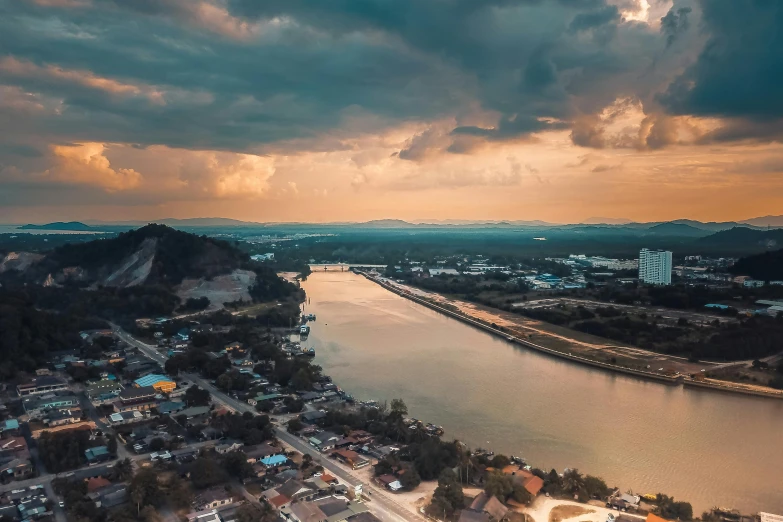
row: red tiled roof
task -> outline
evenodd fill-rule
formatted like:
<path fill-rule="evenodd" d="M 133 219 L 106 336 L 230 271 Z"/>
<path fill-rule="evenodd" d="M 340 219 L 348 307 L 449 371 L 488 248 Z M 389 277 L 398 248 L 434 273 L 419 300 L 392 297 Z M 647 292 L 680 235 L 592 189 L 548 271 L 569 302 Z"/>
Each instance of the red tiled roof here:
<path fill-rule="evenodd" d="M 528 492 L 533 496 L 535 496 L 539 493 L 543 486 L 544 482 L 541 478 L 537 476 L 533 476 L 533 477 L 526 479 L 523 485 Z"/>
<path fill-rule="evenodd" d="M 289 498 L 283 495 L 279 495 L 270 499 L 270 503 L 276 507 L 277 508 L 279 508 L 290 500 Z"/>
<path fill-rule="evenodd" d="M 100 477 L 95 477 L 87 479 L 87 488 L 88 492 L 92 492 L 103 487 L 111 485 L 110 481 L 104 478 L 99 476 Z"/>

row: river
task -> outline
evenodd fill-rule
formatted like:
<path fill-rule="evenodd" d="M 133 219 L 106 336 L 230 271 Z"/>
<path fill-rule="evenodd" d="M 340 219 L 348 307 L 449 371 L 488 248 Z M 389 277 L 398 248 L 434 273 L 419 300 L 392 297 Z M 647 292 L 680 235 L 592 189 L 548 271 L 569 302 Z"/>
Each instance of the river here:
<path fill-rule="evenodd" d="M 305 310 L 318 316 L 304 345 L 316 348 L 316 360 L 339 386 L 360 399 L 404 399 L 412 417 L 444 426 L 447 439 L 456 438 L 471 445 L 525 458 L 534 466 L 561 471 L 568 466 L 604 478 L 608 485 L 642 494 L 662 492 L 692 503 L 696 516 L 711 506 L 733 507 L 748 513 L 759 511 L 783 512 L 783 402 L 672 386 L 598 370 L 551 357 L 514 345 L 398 296 L 358 275 L 347 272 L 315 272 L 302 284 L 310 300 Z"/>

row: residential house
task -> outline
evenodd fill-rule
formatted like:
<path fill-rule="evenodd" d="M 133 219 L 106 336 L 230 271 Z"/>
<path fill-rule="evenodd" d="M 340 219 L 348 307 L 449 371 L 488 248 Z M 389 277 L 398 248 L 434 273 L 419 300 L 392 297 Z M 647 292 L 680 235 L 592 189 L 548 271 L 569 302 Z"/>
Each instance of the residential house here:
<path fill-rule="evenodd" d="M 295 479 L 290 479 L 279 487 L 268 490 L 263 493 L 263 496 L 275 509 L 280 510 L 294 501 L 309 497 L 318 492 L 316 485 L 305 483 Z"/>
<path fill-rule="evenodd" d="M 185 409 L 185 403 L 180 401 L 166 401 L 157 405 L 157 409 L 160 414 L 167 415 L 175 414 Z"/>
<path fill-rule="evenodd" d="M 215 451 L 219 454 L 225 454 L 242 449 L 243 445 L 241 442 L 233 441 L 227 441 L 217 445 L 214 447 Z"/>
<path fill-rule="evenodd" d="M 33 395 L 40 395 L 65 390 L 69 389 L 66 381 L 59 377 L 48 375 L 39 376 L 24 384 L 19 384 L 17 387 L 17 394 L 22 397 Z"/>
<path fill-rule="evenodd" d="M 25 438 L 21 436 L 17 436 L 2 440 L 0 440 L 0 458 L 17 458 L 26 459 L 30 457 L 29 449 Z"/>
<path fill-rule="evenodd" d="M 126 484 L 120 483 L 103 487 L 87 494 L 88 499 L 89 498 L 95 503 L 96 507 L 111 508 L 125 503 L 128 499 L 128 488 Z"/>
<path fill-rule="evenodd" d="M 255 406 L 260 403 L 267 401 L 273 401 L 282 398 L 283 396 L 279 394 L 275 393 L 269 394 L 261 394 L 253 398 L 247 399 L 248 404 Z"/>
<path fill-rule="evenodd" d="M 109 417 L 109 421 L 114 425 L 124 424 L 141 421 L 145 418 L 139 411 L 135 410 L 125 411 L 111 414 Z"/>
<path fill-rule="evenodd" d="M 273 455 L 262 458 L 260 461 L 265 467 L 269 468 L 278 467 L 288 462 L 287 456 L 282 455 Z"/>
<path fill-rule="evenodd" d="M 484 492 L 480 492 L 474 499 L 471 504 L 469 509 L 476 512 L 487 514 L 492 520 L 501 521 L 507 517 L 508 512 L 508 508 L 501 503 L 494 495 L 490 496 Z"/>
<path fill-rule="evenodd" d="M 267 443 L 264 443 L 257 446 L 243 449 L 248 459 L 248 462 L 252 464 L 264 458 L 277 454 L 281 450 Z"/>
<path fill-rule="evenodd" d="M 123 386 L 115 380 L 107 379 L 103 379 L 86 387 L 86 393 L 88 397 L 94 405 L 104 404 L 112 401 L 123 391 Z"/>
<path fill-rule="evenodd" d="M 322 452 L 325 452 L 334 449 L 336 442 L 343 438 L 331 432 L 324 431 L 310 437 L 308 441 L 310 445 Z"/>
<path fill-rule="evenodd" d="M 44 499 L 33 497 L 22 500 L 22 501 L 17 504 L 17 508 L 22 519 L 27 520 L 40 518 L 52 513 L 47 510 Z"/>
<path fill-rule="evenodd" d="M 345 464 L 351 466 L 354 470 L 369 466 L 370 461 L 361 456 L 357 452 L 347 449 L 337 449 L 333 454 L 337 459 Z"/>
<path fill-rule="evenodd" d="M 330 496 L 307 502 L 301 502 L 293 503 L 281 509 L 280 514 L 281 518 L 293 522 L 315 522 L 319 521 L 340 522 L 348 520 L 353 520 L 358 515 L 368 512 L 369 508 L 365 504 L 347 500 L 343 498 L 335 496 Z"/>
<path fill-rule="evenodd" d="M 396 476 L 391 474 L 385 474 L 385 475 L 378 476 L 376 480 L 380 485 L 393 491 L 397 491 L 401 489 L 402 485 Z"/>
<path fill-rule="evenodd" d="M 53 427 L 71 424 L 79 422 L 81 419 L 81 411 L 77 414 L 69 410 L 54 410 L 47 413 L 43 420 L 43 422 L 46 426 Z"/>
<path fill-rule="evenodd" d="M 176 388 L 176 382 L 170 378 L 159 374 L 148 374 L 134 381 L 134 386 L 137 388 L 153 387 L 157 391 L 161 393 L 168 393 L 172 391 Z"/>
<path fill-rule="evenodd" d="M 199 424 L 203 421 L 209 416 L 210 412 L 210 408 L 207 406 L 193 406 L 195 407 L 190 407 L 183 410 L 176 416 L 178 417 L 183 415 L 186 417 L 186 421 L 188 425 L 194 425 Z"/>
<path fill-rule="evenodd" d="M 308 424 L 315 424 L 326 416 L 326 412 L 321 410 L 306 412 L 300 415 L 300 419 L 303 423 Z"/>
<path fill-rule="evenodd" d="M 30 460 L 26 458 L 12 458 L 0 463 L 0 477 L 11 477 L 14 479 L 21 479 L 26 478 L 32 474 L 33 470 Z"/>
<path fill-rule="evenodd" d="M 3 437 L 10 436 L 18 436 L 20 433 L 20 429 L 19 420 L 11 418 L 0 423 L 0 432 Z"/>
<path fill-rule="evenodd" d="M 78 398 L 74 395 L 58 395 L 52 394 L 50 395 L 26 397 L 22 402 L 25 411 L 28 415 L 30 419 L 42 418 L 48 411 L 66 408 L 77 407 L 80 403 Z"/>
<path fill-rule="evenodd" d="M 198 449 L 186 447 L 181 449 L 173 450 L 170 453 L 173 459 L 180 463 L 184 463 L 189 462 L 195 459 L 198 455 Z"/>
<path fill-rule="evenodd" d="M 225 488 L 215 487 L 216 488 L 211 488 L 199 494 L 194 502 L 194 506 L 199 510 L 205 510 L 212 509 L 232 503 L 235 499 L 232 494 L 228 492 Z"/>
<path fill-rule="evenodd" d="M 98 447 L 88 448 L 85 452 L 85 456 L 89 464 L 92 465 L 107 461 L 112 459 L 112 456 L 106 446 L 96 446 Z"/>
<path fill-rule="evenodd" d="M 519 469 L 512 473 L 513 477 L 512 480 L 516 483 L 521 484 L 533 497 L 537 496 L 543 487 L 544 483 L 543 479 L 524 469 Z"/>
<path fill-rule="evenodd" d="M 111 485 L 111 482 L 107 479 L 101 476 L 96 477 L 91 477 L 86 480 L 88 493 L 93 492 L 97 490 L 105 487 Z"/>

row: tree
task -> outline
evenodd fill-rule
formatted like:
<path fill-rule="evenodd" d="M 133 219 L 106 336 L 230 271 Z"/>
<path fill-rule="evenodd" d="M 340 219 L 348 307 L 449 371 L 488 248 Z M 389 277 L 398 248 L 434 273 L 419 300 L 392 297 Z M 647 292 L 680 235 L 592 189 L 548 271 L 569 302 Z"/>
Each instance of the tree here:
<path fill-rule="evenodd" d="M 392 399 L 390 407 L 390 412 L 389 416 L 400 419 L 408 415 L 408 409 L 405 403 L 402 399 Z"/>
<path fill-rule="evenodd" d="M 142 506 L 148 506 L 158 507 L 163 504 L 165 497 L 164 493 L 159 487 L 157 480 L 157 473 L 150 468 L 143 468 L 137 472 L 131 481 L 129 487 L 129 492 L 132 500 L 136 506 L 137 515 L 140 516 Z"/>
<path fill-rule="evenodd" d="M 227 474 L 218 462 L 210 458 L 201 457 L 195 460 L 190 467 L 190 477 L 193 484 L 196 488 L 201 489 L 225 482 L 228 478 Z"/>
<path fill-rule="evenodd" d="M 189 508 L 193 500 L 193 495 L 187 483 L 176 475 L 169 482 L 167 493 L 167 497 L 169 502 L 174 508 L 179 509 Z"/>
<path fill-rule="evenodd" d="M 296 397 L 292 396 L 286 396 L 284 399 L 284 403 L 286 410 L 290 413 L 297 413 L 302 411 L 304 407 L 304 401 Z"/>
<path fill-rule="evenodd" d="M 293 388 L 297 390 L 312 390 L 312 383 L 309 372 L 305 368 L 301 368 L 295 373 L 291 379 L 290 383 Z"/>
<path fill-rule="evenodd" d="M 611 491 L 602 479 L 591 475 L 586 475 L 584 479 L 584 490 L 588 498 L 595 498 L 602 499 L 608 496 Z"/>
<path fill-rule="evenodd" d="M 223 466 L 228 474 L 232 477 L 236 477 L 241 479 L 253 476 L 253 467 L 247 460 L 247 455 L 241 451 L 232 451 L 223 457 Z"/>
<path fill-rule="evenodd" d="M 182 371 L 186 370 L 189 366 L 189 362 L 188 357 L 184 354 L 175 354 L 172 358 L 167 359 L 164 365 L 164 369 L 167 374 L 172 376 L 176 376 Z"/>
<path fill-rule="evenodd" d="M 210 404 L 211 399 L 211 395 L 208 390 L 206 390 L 194 385 L 187 389 L 184 395 L 184 401 L 189 407 L 194 406 L 206 406 Z"/>
<path fill-rule="evenodd" d="M 401 484 L 403 489 L 407 491 L 411 491 L 415 489 L 421 482 L 421 478 L 419 474 L 414 467 L 409 467 L 400 475 L 399 480 Z"/>
<path fill-rule="evenodd" d="M 151 439 L 149 445 L 149 451 L 156 452 L 164 449 L 165 445 L 164 439 L 159 437 L 154 437 L 156 438 Z"/>
<path fill-rule="evenodd" d="M 504 474 L 498 471 L 493 471 L 488 474 L 485 480 L 485 488 L 484 490 L 487 495 L 494 496 L 504 503 L 506 500 L 513 491 L 513 486 L 511 477 Z"/>
<path fill-rule="evenodd" d="M 295 433 L 303 429 L 304 425 L 299 418 L 293 418 L 288 421 L 287 426 L 287 431 L 290 433 Z"/>
<path fill-rule="evenodd" d="M 500 454 L 494 456 L 490 462 L 490 466 L 491 466 L 497 469 L 501 469 L 511 464 L 510 460 L 507 456 Z"/>
<path fill-rule="evenodd" d="M 233 381 L 232 377 L 229 373 L 225 373 L 221 375 L 216 379 L 216 386 L 221 389 L 225 391 L 231 390 L 233 386 Z"/>
<path fill-rule="evenodd" d="M 584 479 L 577 469 L 568 469 L 563 475 L 562 483 L 564 492 L 571 494 L 578 494 L 580 490 L 584 487 Z"/>
<path fill-rule="evenodd" d="M 511 496 L 514 500 L 514 501 L 522 504 L 526 504 L 530 502 L 533 498 L 532 494 L 524 487 L 522 483 L 513 483 L 513 490 Z"/>
<path fill-rule="evenodd" d="M 133 467 L 130 459 L 126 458 L 115 463 L 113 470 L 113 475 L 115 480 L 124 482 L 130 479 L 133 475 Z"/>
<path fill-rule="evenodd" d="M 445 469 L 441 474 L 438 480 L 438 486 L 434 492 L 431 503 L 431 510 L 436 514 L 443 513 L 447 516 L 450 516 L 463 507 L 464 503 L 464 496 L 461 484 L 458 481 L 456 475 L 452 469 Z"/>

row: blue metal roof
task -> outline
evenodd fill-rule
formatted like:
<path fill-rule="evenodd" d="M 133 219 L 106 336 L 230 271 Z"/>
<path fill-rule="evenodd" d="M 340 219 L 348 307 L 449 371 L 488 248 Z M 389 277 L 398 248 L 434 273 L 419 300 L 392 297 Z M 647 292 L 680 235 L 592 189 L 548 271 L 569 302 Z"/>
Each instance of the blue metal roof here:
<path fill-rule="evenodd" d="M 171 378 L 158 374 L 150 374 L 140 378 L 135 381 L 135 384 L 140 387 L 153 386 L 160 382 L 173 382 Z"/>
<path fill-rule="evenodd" d="M 279 465 L 287 461 L 286 457 L 282 455 L 273 455 L 260 459 L 262 463 L 267 466 L 274 466 Z"/>
<path fill-rule="evenodd" d="M 18 429 L 19 427 L 19 423 L 17 419 L 7 419 L 4 424 L 3 430 L 9 430 Z"/>

